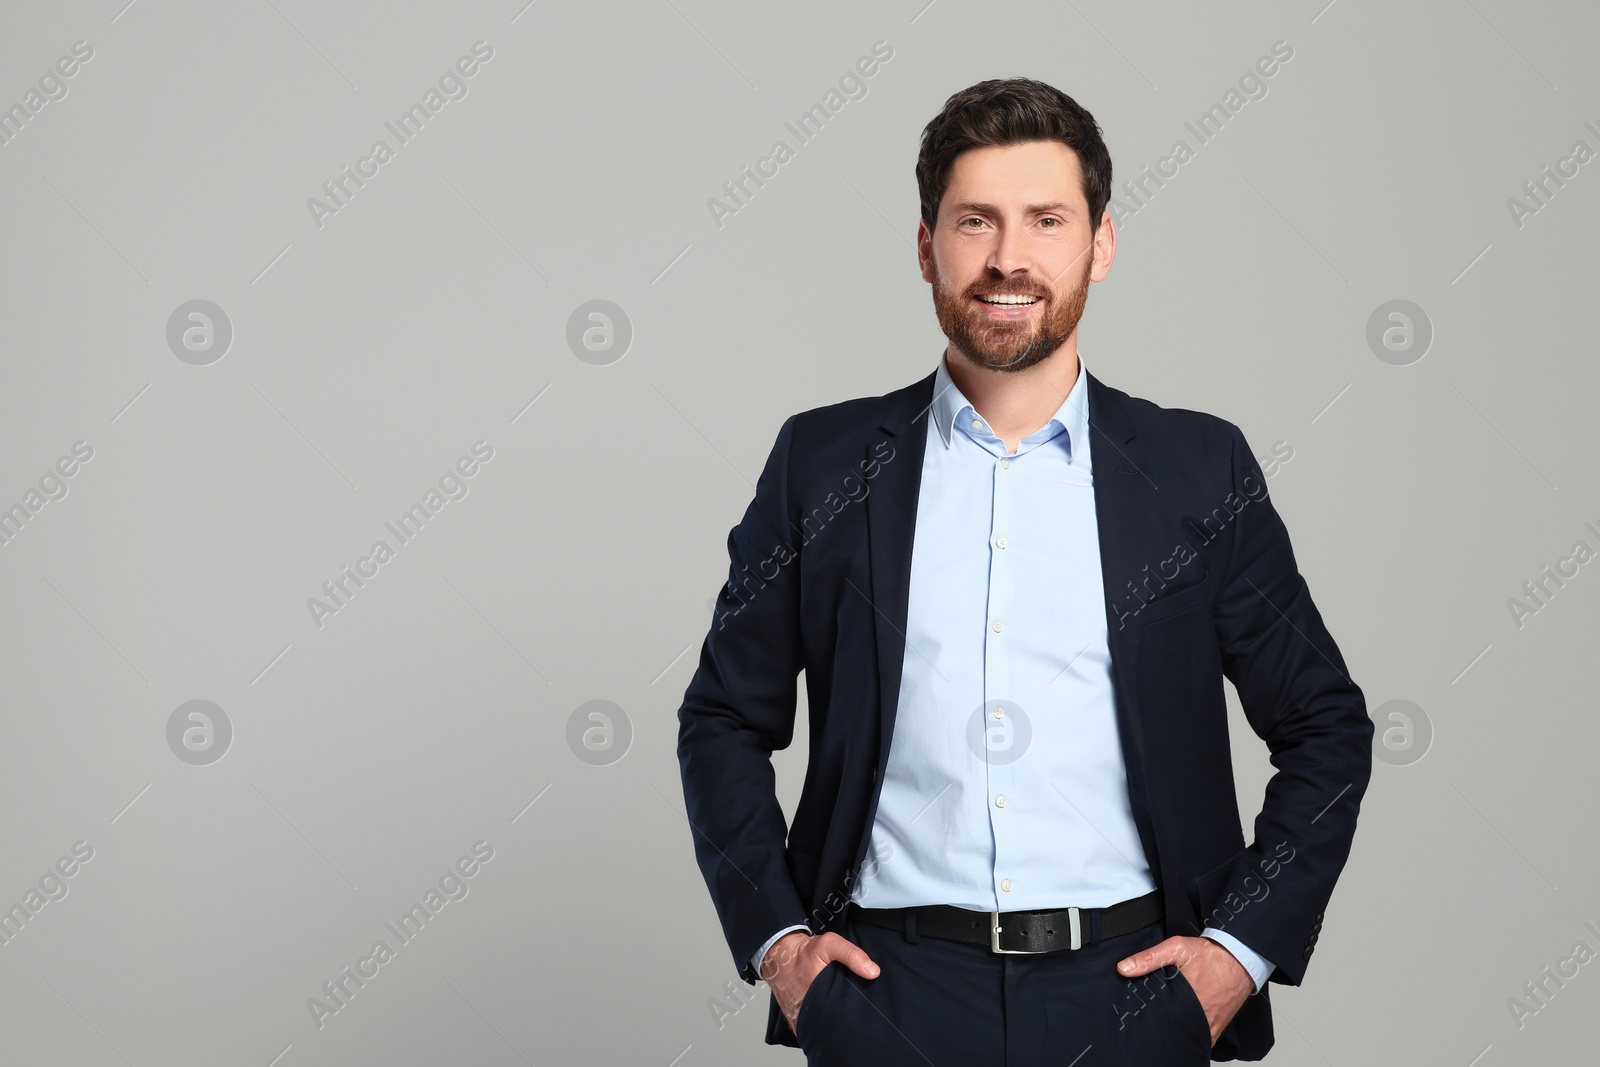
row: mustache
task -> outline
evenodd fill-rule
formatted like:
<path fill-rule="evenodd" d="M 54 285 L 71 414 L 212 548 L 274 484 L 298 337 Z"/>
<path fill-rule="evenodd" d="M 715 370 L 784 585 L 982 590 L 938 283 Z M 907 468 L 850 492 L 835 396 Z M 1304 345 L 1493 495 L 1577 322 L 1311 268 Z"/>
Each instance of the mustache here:
<path fill-rule="evenodd" d="M 1014 286 L 1005 286 L 985 285 L 981 283 L 968 288 L 967 295 L 974 297 L 985 295 L 1008 295 L 1031 296 L 1042 298 L 1047 298 L 1051 293 L 1047 290 L 1032 287 L 1022 288 Z"/>

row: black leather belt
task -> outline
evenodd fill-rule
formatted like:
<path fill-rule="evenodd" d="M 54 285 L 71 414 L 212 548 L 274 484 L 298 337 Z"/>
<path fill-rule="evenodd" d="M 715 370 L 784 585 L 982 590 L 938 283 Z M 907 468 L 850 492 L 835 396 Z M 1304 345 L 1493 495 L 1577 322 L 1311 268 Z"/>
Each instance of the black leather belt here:
<path fill-rule="evenodd" d="M 1104 908 L 1077 908 L 1000 912 L 982 912 L 946 905 L 877 909 L 850 904 L 850 913 L 860 921 L 917 936 L 930 936 L 990 947 L 992 952 L 1006 954 L 1033 954 L 1074 949 L 1135 931 L 1163 918 L 1162 892 L 1157 891 Z"/>

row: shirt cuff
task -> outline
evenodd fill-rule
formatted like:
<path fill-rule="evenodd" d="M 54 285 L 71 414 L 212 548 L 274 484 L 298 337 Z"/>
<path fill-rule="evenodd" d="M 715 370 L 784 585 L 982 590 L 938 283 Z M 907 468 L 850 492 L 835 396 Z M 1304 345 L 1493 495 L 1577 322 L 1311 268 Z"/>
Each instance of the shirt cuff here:
<path fill-rule="evenodd" d="M 1255 985 L 1254 993 L 1259 993 L 1269 976 L 1275 968 L 1273 964 L 1244 945 L 1235 937 L 1219 929 L 1208 927 L 1202 931 L 1201 935 L 1222 945 L 1241 963 L 1250 975 Z"/>
<path fill-rule="evenodd" d="M 752 958 L 752 966 L 758 976 L 761 976 L 761 964 L 765 954 L 778 940 L 786 934 L 798 930 L 807 930 L 808 928 L 804 923 L 787 927 L 779 931 L 766 941 L 757 951 Z"/>

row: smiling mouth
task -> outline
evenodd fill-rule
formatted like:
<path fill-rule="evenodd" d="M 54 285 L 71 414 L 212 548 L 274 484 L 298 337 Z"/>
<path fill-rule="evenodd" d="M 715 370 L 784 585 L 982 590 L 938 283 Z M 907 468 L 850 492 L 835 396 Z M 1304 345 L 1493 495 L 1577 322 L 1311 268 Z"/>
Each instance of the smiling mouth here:
<path fill-rule="evenodd" d="M 990 307 L 1005 308 L 1021 308 L 1030 307 L 1039 302 L 1040 297 L 1020 294 L 998 294 L 1000 295 L 980 296 L 974 298 Z"/>

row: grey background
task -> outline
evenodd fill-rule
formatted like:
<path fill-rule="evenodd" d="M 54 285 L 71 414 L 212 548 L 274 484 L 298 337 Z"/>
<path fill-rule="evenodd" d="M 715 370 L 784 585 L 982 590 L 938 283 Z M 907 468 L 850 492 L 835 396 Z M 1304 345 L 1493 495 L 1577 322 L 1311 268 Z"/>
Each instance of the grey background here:
<path fill-rule="evenodd" d="M 1085 363 L 1113 386 L 1237 421 L 1260 456 L 1281 439 L 1295 454 L 1270 483 L 1317 601 L 1374 710 L 1408 699 L 1432 722 L 1431 750 L 1409 766 L 1378 762 L 1357 840 L 1303 988 L 1273 987 L 1279 1065 L 1569 1063 L 1592 1057 L 1600 965 L 1589 964 L 1520 1028 L 1506 1002 L 1600 927 L 1600 866 L 1595 859 L 1595 611 L 1600 564 L 1589 564 L 1519 629 L 1506 602 L 1600 523 L 1592 428 L 1595 242 L 1600 163 L 1590 163 L 1519 229 L 1506 202 L 1600 123 L 1595 8 L 1574 3 L 960 3 L 745 5 L 706 0 L 315 4 L 301 0 L 6 3 L 0 33 L 0 104 L 10 106 L 81 39 L 95 54 L 1 151 L 0 506 L 11 507 L 80 439 L 94 455 L 0 552 L 5 743 L 0 746 L 0 907 L 18 902 L 77 840 L 95 854 L 0 952 L 0 1062 L 22 1064 L 777 1063 L 800 1055 L 761 1047 L 765 992 L 719 1027 L 708 1004 L 736 975 L 692 857 L 674 756 L 675 714 L 726 571 L 725 542 L 784 417 L 800 409 L 895 388 L 931 372 L 944 344 L 914 262 L 916 138 L 949 94 L 979 79 L 1027 73 L 1072 92 L 1103 124 L 1121 181 L 1157 158 L 1278 39 L 1295 57 L 1123 227 L 1115 270 L 1092 294 L 1081 338 Z M 319 1030 L 306 1004 L 478 840 L 495 849 L 468 887 Z M 319 629 L 305 605 L 479 439 L 495 454 L 427 527 Z M 455 99 L 319 229 L 305 204 L 480 39 L 495 50 Z M 849 103 L 720 229 L 706 201 L 759 157 L 879 39 L 895 52 Z M 1395 298 L 1423 307 L 1435 336 L 1421 361 L 1393 367 L 1366 345 L 1368 315 Z M 567 347 L 568 316 L 594 298 L 624 308 L 634 335 L 623 359 L 594 366 Z M 234 333 L 223 359 L 195 367 L 167 347 L 168 316 L 196 298 L 222 307 Z M 167 747 L 173 710 L 199 698 L 223 708 L 234 733 L 224 759 L 196 767 Z M 568 717 L 588 700 L 613 701 L 633 731 L 623 759 L 597 766 L 568 747 Z M 1247 831 L 1271 768 L 1235 706 L 1238 778 Z M 785 804 L 798 794 L 804 723 L 778 764 Z"/>

